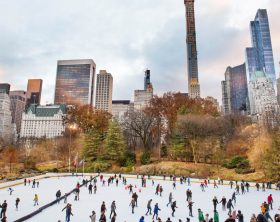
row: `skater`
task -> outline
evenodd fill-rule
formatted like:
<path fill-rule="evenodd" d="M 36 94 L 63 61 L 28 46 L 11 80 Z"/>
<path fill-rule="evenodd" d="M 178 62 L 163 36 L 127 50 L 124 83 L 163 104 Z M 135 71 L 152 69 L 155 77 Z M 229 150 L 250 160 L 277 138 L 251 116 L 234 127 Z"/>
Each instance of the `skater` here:
<path fill-rule="evenodd" d="M 247 181 L 245 184 L 245 186 L 248 193 L 249 191 L 249 189 L 250 185 Z"/>
<path fill-rule="evenodd" d="M 257 184 L 255 185 L 257 189 L 257 191 L 259 191 L 260 185 L 259 183 L 255 183 Z"/>
<path fill-rule="evenodd" d="M 216 195 L 212 201 L 213 201 L 214 210 L 217 210 L 217 204 L 219 203 L 217 198 Z"/>
<path fill-rule="evenodd" d="M 172 198 L 173 200 L 172 193 L 173 192 L 170 192 L 169 197 L 169 202 L 167 204 L 167 208 L 170 203 L 171 206 L 172 202 Z"/>
<path fill-rule="evenodd" d="M 173 218 L 174 216 L 174 215 L 176 208 L 178 208 L 176 204 L 176 201 L 174 201 L 171 205 L 172 213 Z"/>
<path fill-rule="evenodd" d="M 255 214 L 252 214 L 250 221 L 251 222 L 257 222 L 257 219 Z"/>
<path fill-rule="evenodd" d="M 101 207 L 101 215 L 103 212 L 104 214 L 106 210 L 106 206 L 104 201 L 103 200 Z"/>
<path fill-rule="evenodd" d="M 149 212 L 150 216 L 152 213 L 151 214 L 152 209 L 151 206 L 152 199 L 150 199 L 147 204 L 147 209 L 146 216 L 147 216 Z"/>
<path fill-rule="evenodd" d="M 193 217 L 192 206 L 193 208 L 194 201 L 193 203 L 190 199 L 190 201 L 188 201 L 188 206 L 187 206 L 189 209 L 189 216 Z"/>
<path fill-rule="evenodd" d="M 144 216 L 141 216 L 140 220 L 138 221 L 141 222 L 146 222 L 144 220 Z"/>
<path fill-rule="evenodd" d="M 229 183 L 230 185 L 231 190 L 233 187 L 233 182 L 231 180 Z"/>
<path fill-rule="evenodd" d="M 230 214 L 229 216 L 226 220 L 225 222 L 235 222 L 235 218 L 234 220 Z"/>
<path fill-rule="evenodd" d="M 67 202 L 67 195 L 68 197 L 67 193 L 65 193 L 64 198 L 64 204 L 68 203 Z"/>
<path fill-rule="evenodd" d="M 219 215 L 217 211 L 215 209 L 214 211 L 214 222 L 219 222 Z"/>
<path fill-rule="evenodd" d="M 267 199 L 268 203 L 269 206 L 272 211 L 273 209 L 273 205 L 272 207 L 273 201 L 273 199 L 272 194 L 270 194 Z"/>
<path fill-rule="evenodd" d="M 62 210 L 63 212 L 66 208 L 66 217 L 65 221 L 68 222 L 70 221 L 71 214 L 73 217 L 72 209 L 72 205 L 68 203 Z"/>
<path fill-rule="evenodd" d="M 237 216 L 238 222 L 244 222 L 244 217 L 240 210 L 238 210 L 238 212 Z"/>
<path fill-rule="evenodd" d="M 232 209 L 234 209 L 233 204 L 232 206 L 232 201 L 230 198 L 227 203 L 227 209 L 229 210 L 228 215 L 231 215 Z"/>
<path fill-rule="evenodd" d="M 225 197 L 223 195 L 223 197 L 220 202 L 221 204 L 222 202 L 222 210 L 225 211 L 226 211 L 226 204 L 227 202 Z"/>
<path fill-rule="evenodd" d="M 10 187 L 11 188 L 8 188 L 9 193 L 11 196 L 14 190 Z"/>
<path fill-rule="evenodd" d="M 34 206 L 39 205 L 38 200 L 38 195 L 36 193 L 33 200 L 34 202 Z"/>
<path fill-rule="evenodd" d="M 173 190 L 176 189 L 176 182 L 174 180 L 173 185 Z"/>
<path fill-rule="evenodd" d="M 16 208 L 17 211 L 18 209 L 18 207 L 20 200 L 19 198 L 16 198 L 15 204 Z"/>
<path fill-rule="evenodd" d="M 163 188 L 161 185 L 159 189 L 161 190 L 159 190 L 160 194 L 160 198 L 162 196 Z"/>
<path fill-rule="evenodd" d="M 131 206 L 132 210 L 132 214 L 134 214 L 134 210 L 136 203 L 135 199 L 133 197 L 132 199 L 129 206 Z"/>
<path fill-rule="evenodd" d="M 218 188 L 216 181 L 214 179 L 214 189 L 217 188 Z"/>
<path fill-rule="evenodd" d="M 0 216 L 0 218 L 5 218 L 6 217 L 6 213 L 8 204 L 7 203 L 5 199 L 3 203 L 0 207 L 2 208 Z"/>
<path fill-rule="evenodd" d="M 205 192 L 204 185 L 204 183 L 202 181 L 200 185 L 202 192 Z"/>
<path fill-rule="evenodd" d="M 32 188 L 36 188 L 35 187 L 36 182 L 34 178 L 32 184 Z"/>
<path fill-rule="evenodd" d="M 26 186 L 27 181 L 25 177 L 24 182 L 24 186 Z"/>
<path fill-rule="evenodd" d="M 111 205 L 111 209 L 110 218 L 111 220 L 111 216 L 115 214 L 116 214 L 116 204 L 114 200 Z"/>
<path fill-rule="evenodd" d="M 92 194 L 93 186 L 90 182 L 90 185 L 88 186 L 89 194 Z"/>
<path fill-rule="evenodd" d="M 152 218 L 153 220 L 155 215 L 157 220 L 158 218 L 158 214 L 161 209 L 159 207 L 157 202 L 154 207 L 154 213 Z"/>
<path fill-rule="evenodd" d="M 236 194 L 235 191 L 232 195 L 232 202 L 233 200 L 235 205 L 236 203 Z"/>
<path fill-rule="evenodd" d="M 137 192 L 133 193 L 132 198 L 135 200 L 135 204 L 137 208 L 138 206 L 138 195 L 135 193 Z"/>
<path fill-rule="evenodd" d="M 56 198 L 58 205 L 60 203 L 61 191 L 59 189 L 56 193 Z"/>
<path fill-rule="evenodd" d="M 96 184 L 95 186 L 94 184 L 94 194 L 96 194 L 97 188 Z"/>
<path fill-rule="evenodd" d="M 91 222 L 96 222 L 96 215 L 95 211 L 92 211 L 92 215 L 89 216 L 91 220 Z"/>
<path fill-rule="evenodd" d="M 198 218 L 199 222 L 204 222 L 204 215 L 202 211 L 200 210 L 202 209 L 198 209 Z"/>

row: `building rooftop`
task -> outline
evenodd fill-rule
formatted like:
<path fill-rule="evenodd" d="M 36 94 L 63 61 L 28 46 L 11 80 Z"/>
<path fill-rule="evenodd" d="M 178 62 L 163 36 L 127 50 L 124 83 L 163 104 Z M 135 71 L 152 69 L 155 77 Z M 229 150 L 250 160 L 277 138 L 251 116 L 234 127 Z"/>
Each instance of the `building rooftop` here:
<path fill-rule="evenodd" d="M 52 117 L 60 111 L 64 114 L 66 113 L 66 105 L 56 105 L 38 106 L 33 104 L 28 108 L 27 112 L 28 114 L 31 110 L 32 114 L 35 114 L 36 117 Z"/>

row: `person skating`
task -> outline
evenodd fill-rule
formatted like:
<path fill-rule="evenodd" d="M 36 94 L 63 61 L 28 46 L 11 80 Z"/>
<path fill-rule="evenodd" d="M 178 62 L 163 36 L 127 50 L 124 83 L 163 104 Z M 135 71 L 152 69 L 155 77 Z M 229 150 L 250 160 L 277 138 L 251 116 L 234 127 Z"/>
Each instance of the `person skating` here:
<path fill-rule="evenodd" d="M 163 188 L 161 185 L 159 189 L 160 194 L 160 198 L 162 196 Z"/>
<path fill-rule="evenodd" d="M 267 222 L 267 220 L 261 212 L 260 214 L 258 214 L 257 218 L 257 222 Z"/>
<path fill-rule="evenodd" d="M 202 211 L 200 210 L 202 209 L 198 209 L 198 218 L 199 222 L 204 222 L 204 215 Z"/>
<path fill-rule="evenodd" d="M 133 197 L 129 205 L 130 207 L 131 205 L 132 210 L 132 214 L 134 214 L 134 209 L 136 205 L 136 202 L 134 198 Z"/>
<path fill-rule="evenodd" d="M 231 215 L 234 220 L 236 220 L 237 219 L 237 215 L 236 210 L 233 210 Z"/>
<path fill-rule="evenodd" d="M 176 201 L 174 201 L 171 205 L 172 213 L 173 218 L 174 216 L 174 215 L 176 208 L 178 208 L 176 204 Z"/>
<path fill-rule="evenodd" d="M 111 220 L 111 216 L 115 214 L 116 214 L 116 204 L 114 200 L 111 204 L 111 208 L 110 217 Z"/>
<path fill-rule="evenodd" d="M 26 186 L 27 181 L 25 177 L 24 182 L 24 186 Z"/>
<path fill-rule="evenodd" d="M 8 188 L 9 193 L 11 196 L 14 190 L 10 187 L 11 188 Z"/>
<path fill-rule="evenodd" d="M 2 222 L 7 222 L 7 217 L 6 216 L 2 218 L 1 221 Z"/>
<path fill-rule="evenodd" d="M 106 209 L 106 206 L 104 201 L 103 200 L 101 207 L 100 211 L 102 212 L 100 213 L 105 213 Z"/>
<path fill-rule="evenodd" d="M 216 196 L 214 196 L 213 200 L 212 200 L 214 208 L 214 210 L 217 210 L 217 205 L 219 202 Z"/>
<path fill-rule="evenodd" d="M 245 186 L 248 193 L 249 191 L 249 189 L 250 185 L 247 181 L 245 184 Z"/>
<path fill-rule="evenodd" d="M 157 220 L 158 218 L 158 214 L 161 209 L 159 207 L 157 202 L 154 207 L 154 212 L 153 210 L 154 213 L 152 218 L 153 220 L 155 215 Z"/>
<path fill-rule="evenodd" d="M 255 185 L 257 189 L 257 191 L 259 191 L 260 185 L 259 183 L 255 183 L 257 184 Z"/>
<path fill-rule="evenodd" d="M 140 220 L 138 221 L 141 222 L 146 222 L 144 220 L 144 216 L 141 216 Z"/>
<path fill-rule="evenodd" d="M 170 192 L 169 197 L 169 202 L 167 204 L 167 208 L 170 203 L 171 206 L 172 202 L 172 198 L 173 200 L 172 193 L 173 192 Z"/>
<path fill-rule="evenodd" d="M 269 206 L 272 211 L 273 209 L 273 204 L 272 206 L 273 202 L 273 199 L 272 194 L 270 194 L 267 199 L 268 203 Z"/>
<path fill-rule="evenodd" d="M 207 213 L 206 212 L 204 222 L 209 222 L 209 214 Z"/>
<path fill-rule="evenodd" d="M 19 198 L 16 198 L 15 204 L 16 208 L 17 211 L 18 209 L 18 207 L 20 200 Z"/>
<path fill-rule="evenodd" d="M 238 210 L 238 212 L 237 216 L 238 222 L 244 222 L 244 217 L 240 210 Z"/>
<path fill-rule="evenodd" d="M 225 197 L 223 195 L 223 197 L 219 203 L 222 203 L 222 210 L 225 211 L 226 211 L 226 204 L 227 202 Z"/>
<path fill-rule="evenodd" d="M 214 179 L 214 189 L 217 188 L 218 188 L 216 181 Z"/>
<path fill-rule="evenodd" d="M 190 201 L 188 201 L 188 206 L 187 206 L 189 209 L 189 216 L 193 217 L 193 214 L 192 210 L 194 202 L 193 203 L 190 199 Z"/>
<path fill-rule="evenodd" d="M 167 222 L 172 222 L 169 217 L 166 221 Z"/>
<path fill-rule="evenodd" d="M 38 200 L 38 195 L 36 193 L 33 200 L 34 202 L 34 206 L 39 205 Z"/>
<path fill-rule="evenodd" d="M 135 204 L 137 208 L 138 206 L 138 196 L 136 192 L 134 193 L 133 193 L 132 197 L 135 201 Z"/>
<path fill-rule="evenodd" d="M 231 190 L 233 187 L 233 182 L 231 180 L 229 183 L 230 185 Z"/>
<path fill-rule="evenodd" d="M 93 187 L 94 186 L 90 183 L 88 187 L 89 193 L 90 194 L 92 194 Z"/>
<path fill-rule="evenodd" d="M 159 183 L 156 188 L 155 196 L 156 195 L 160 194 L 159 193 L 159 189 L 160 187 Z"/>
<path fill-rule="evenodd" d="M 8 205 L 6 200 L 4 200 L 3 204 L 1 206 L 1 211 L 0 218 L 2 218 L 6 217 L 6 213 Z"/>
<path fill-rule="evenodd" d="M 268 222 L 270 220 L 273 222 L 273 220 L 269 213 L 269 210 L 264 213 L 264 216 Z"/>
<path fill-rule="evenodd" d="M 96 183 L 94 186 L 94 194 L 96 194 L 97 188 Z"/>
<path fill-rule="evenodd" d="M 64 198 L 64 204 L 67 204 L 67 197 L 68 197 L 67 193 L 65 193 Z"/>
<path fill-rule="evenodd" d="M 92 211 L 92 215 L 89 216 L 91 220 L 91 222 L 96 222 L 96 215 L 95 211 Z"/>
<path fill-rule="evenodd" d="M 60 203 L 61 191 L 59 189 L 56 193 L 56 198 L 58 205 Z"/>
<path fill-rule="evenodd" d="M 62 210 L 63 212 L 66 208 L 66 217 L 65 221 L 68 222 L 70 221 L 70 217 L 73 216 L 72 209 L 72 205 L 68 203 Z"/>
<path fill-rule="evenodd" d="M 217 211 L 218 210 L 214 210 L 214 222 L 219 222 L 219 215 Z"/>
<path fill-rule="evenodd" d="M 233 202 L 234 200 L 234 204 L 236 204 L 236 193 L 234 192 L 233 191 L 232 198 L 231 198 Z"/>
<path fill-rule="evenodd" d="M 232 209 L 234 209 L 233 204 L 232 206 L 232 201 L 230 198 L 227 203 L 227 209 L 229 210 L 228 215 L 231 215 Z"/>
<path fill-rule="evenodd" d="M 147 216 L 149 212 L 150 216 L 152 213 L 151 214 L 152 209 L 151 205 L 152 201 L 152 199 L 150 199 L 147 204 L 147 209 L 146 216 Z"/>

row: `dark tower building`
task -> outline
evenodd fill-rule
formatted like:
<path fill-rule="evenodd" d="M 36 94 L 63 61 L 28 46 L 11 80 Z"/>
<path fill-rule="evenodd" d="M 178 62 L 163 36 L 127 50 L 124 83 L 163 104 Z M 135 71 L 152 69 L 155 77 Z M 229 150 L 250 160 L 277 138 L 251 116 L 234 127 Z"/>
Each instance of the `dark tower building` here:
<path fill-rule="evenodd" d="M 188 68 L 188 86 L 189 96 L 192 98 L 200 97 L 200 87 L 198 77 L 198 66 L 197 57 L 196 36 L 195 20 L 194 5 L 194 0 L 184 0 L 184 2 L 186 10 L 186 20 L 187 36 L 186 40 L 187 46 Z"/>
<path fill-rule="evenodd" d="M 150 70 L 147 69 L 145 72 L 144 83 L 144 90 L 148 90 L 147 89 L 151 83 L 150 78 Z"/>

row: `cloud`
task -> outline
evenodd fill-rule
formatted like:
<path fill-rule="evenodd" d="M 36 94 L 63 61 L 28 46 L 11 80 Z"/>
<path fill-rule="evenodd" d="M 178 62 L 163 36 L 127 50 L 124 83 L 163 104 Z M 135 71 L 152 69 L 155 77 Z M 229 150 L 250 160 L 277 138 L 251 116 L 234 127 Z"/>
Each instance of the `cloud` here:
<path fill-rule="evenodd" d="M 114 99 L 133 99 L 133 90 L 143 88 L 143 80 L 145 67 L 151 69 L 154 88 L 156 93 L 160 94 L 166 91 L 187 91 L 187 73 L 185 35 L 185 14 L 183 0 L 101 0 L 86 0 L 82 1 L 68 0 L 55 1 L 31 0 L 27 3 L 23 1 L 11 0 L 0 0 L 0 69 L 0 82 L 11 82 L 12 89 L 26 89 L 27 78 L 40 78 L 44 79 L 43 88 L 43 101 L 53 102 L 57 60 L 64 59 L 91 58 L 95 60 L 98 70 L 105 69 L 114 76 Z M 253 19 L 258 8 L 268 8 L 276 67 L 279 72 L 278 64 L 280 57 L 280 35 L 278 15 L 280 8 L 280 0 L 237 0 L 233 1 L 209 0 L 196 1 L 197 38 L 199 57 L 199 72 L 202 92 L 203 96 L 210 95 L 221 99 L 220 81 L 224 78 L 225 67 L 238 65 L 244 62 L 244 49 L 250 45 L 249 21 Z"/>

